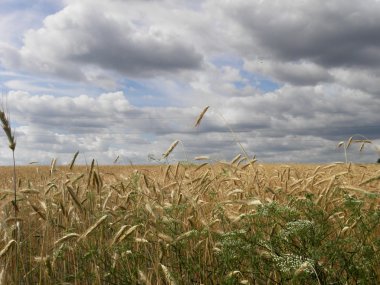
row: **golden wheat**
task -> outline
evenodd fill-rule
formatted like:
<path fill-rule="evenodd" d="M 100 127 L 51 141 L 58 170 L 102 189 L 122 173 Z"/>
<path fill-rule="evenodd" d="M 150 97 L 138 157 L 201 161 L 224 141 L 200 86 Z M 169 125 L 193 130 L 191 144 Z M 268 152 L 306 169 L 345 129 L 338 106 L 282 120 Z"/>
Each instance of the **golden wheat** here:
<path fill-rule="evenodd" d="M 198 127 L 200 124 L 205 114 L 209 108 L 209 106 L 205 107 L 197 118 L 195 123 L 194 127 Z"/>

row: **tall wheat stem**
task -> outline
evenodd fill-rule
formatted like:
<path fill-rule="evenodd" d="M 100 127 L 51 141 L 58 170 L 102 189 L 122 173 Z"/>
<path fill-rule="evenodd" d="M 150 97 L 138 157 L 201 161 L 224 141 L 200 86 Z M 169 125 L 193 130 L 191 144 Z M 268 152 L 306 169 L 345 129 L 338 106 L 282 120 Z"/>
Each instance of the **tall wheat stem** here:
<path fill-rule="evenodd" d="M 16 173 L 15 153 L 14 149 L 12 149 L 13 167 L 13 180 L 14 200 L 14 213 L 16 226 L 15 230 L 17 243 L 16 244 L 16 263 L 15 274 L 16 276 L 15 283 L 18 284 L 18 278 L 19 250 L 20 238 L 19 223 L 17 218 L 18 214 L 17 199 L 17 193 L 16 188 L 17 190 Z"/>
<path fill-rule="evenodd" d="M 231 133 L 235 142 L 236 142 L 244 154 L 247 159 L 251 159 L 250 158 L 248 154 L 243 146 L 240 141 L 240 140 L 237 135 L 229 125 L 223 115 L 218 112 L 214 110 L 216 114 L 220 116 Z M 208 106 L 206 106 L 197 118 L 196 122 L 194 126 L 194 127 L 198 127 L 200 124 L 205 114 L 210 107 Z"/>
<path fill-rule="evenodd" d="M 17 243 L 16 244 L 16 255 L 15 262 L 16 260 L 15 277 L 15 283 L 18 284 L 18 263 L 19 247 L 18 249 L 19 241 L 19 224 L 17 218 L 18 209 L 17 204 L 17 190 L 16 173 L 15 152 L 16 142 L 13 134 L 11 128 L 9 119 L 5 113 L 3 108 L 1 109 L 0 110 L 0 120 L 2 124 L 2 127 L 8 139 L 9 144 L 9 148 L 10 148 L 12 152 L 13 164 L 13 185 L 14 199 L 13 204 L 14 208 L 15 226 L 15 235 Z"/>

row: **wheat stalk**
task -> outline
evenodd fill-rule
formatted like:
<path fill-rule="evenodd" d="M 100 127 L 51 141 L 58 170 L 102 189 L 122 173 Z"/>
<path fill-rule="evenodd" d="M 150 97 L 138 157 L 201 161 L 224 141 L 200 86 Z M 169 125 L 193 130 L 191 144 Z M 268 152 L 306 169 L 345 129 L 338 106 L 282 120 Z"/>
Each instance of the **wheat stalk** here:
<path fill-rule="evenodd" d="M 79 153 L 79 151 L 77 151 L 74 155 L 69 166 L 70 171 L 73 167 L 76 159 Z"/>
<path fill-rule="evenodd" d="M 13 239 L 9 241 L 6 245 L 0 252 L 0 258 L 4 256 L 15 243 L 16 245 L 16 241 Z"/>
<path fill-rule="evenodd" d="M 57 159 L 55 158 L 53 158 L 51 162 L 50 174 L 53 175 L 53 174 L 56 170 L 56 165 Z"/>
<path fill-rule="evenodd" d="M 82 206 L 77 196 L 74 192 L 74 189 L 68 185 L 67 184 L 67 189 L 74 202 L 74 203 L 78 208 L 82 213 L 84 211 Z"/>
<path fill-rule="evenodd" d="M 166 266 L 160 263 L 161 268 L 164 274 L 165 278 L 169 285 L 176 285 L 175 279 L 174 278 Z"/>
<path fill-rule="evenodd" d="M 78 241 L 83 240 L 85 238 L 99 226 L 108 218 L 108 215 L 105 215 L 103 216 L 99 219 L 89 228 L 78 238 Z"/>
<path fill-rule="evenodd" d="M 210 159 L 209 156 L 198 156 L 193 159 L 195 160 L 209 160 Z"/>
<path fill-rule="evenodd" d="M 148 277 L 140 270 L 138 270 L 138 273 L 140 281 L 147 285 L 150 285 L 151 283 L 148 279 Z"/>
<path fill-rule="evenodd" d="M 165 153 L 163 153 L 163 158 L 167 158 L 170 154 L 175 148 L 178 145 L 179 141 L 180 140 L 177 140 L 173 142 Z"/>
<path fill-rule="evenodd" d="M 118 242 L 122 241 L 123 240 L 135 231 L 137 227 L 141 226 L 139 225 L 135 225 L 131 227 L 127 230 L 125 234 L 124 233 L 127 227 L 128 227 L 127 225 L 123 225 L 115 235 L 111 243 L 111 246 Z"/>
<path fill-rule="evenodd" d="M 16 169 L 15 158 L 15 154 L 14 154 L 16 146 L 16 142 L 13 134 L 12 133 L 11 127 L 9 119 L 5 113 L 3 108 L 0 108 L 0 120 L 2 124 L 2 127 L 8 139 L 9 144 L 9 148 L 12 150 L 13 160 L 13 175 L 14 199 L 15 215 L 16 218 L 17 214 L 17 210 L 16 187 Z"/>
<path fill-rule="evenodd" d="M 54 244 L 55 246 L 60 244 L 70 239 L 74 238 L 78 238 L 80 235 L 76 233 L 70 233 L 66 235 L 54 242 Z"/>
<path fill-rule="evenodd" d="M 13 164 L 13 180 L 14 202 L 13 200 L 14 208 L 14 215 L 16 221 L 17 219 L 17 214 L 18 210 L 17 203 L 17 195 L 16 174 L 16 169 L 15 154 L 16 142 L 14 136 L 12 133 L 10 122 L 8 116 L 4 113 L 4 108 L 0 108 L 0 120 L 2 124 L 2 127 L 8 139 L 9 144 L 9 148 L 10 148 L 12 152 Z M 16 254 L 16 266 L 15 271 L 16 279 L 16 283 L 18 283 L 18 249 L 17 247 Z M 20 223 L 16 222 L 16 235 L 19 239 L 19 224 Z M 17 240 L 16 244 L 19 240 L 17 239 Z"/>
<path fill-rule="evenodd" d="M 7 116 L 3 110 L 0 110 L 0 120 L 2 124 L 2 127 L 8 139 L 9 144 L 9 148 L 13 151 L 14 151 L 16 146 L 16 142 L 13 134 L 11 129 L 10 122 Z"/>
<path fill-rule="evenodd" d="M 209 108 L 209 106 L 207 106 L 207 108 L 206 106 L 197 118 L 196 122 L 194 126 L 194 127 L 198 127 L 200 124 L 205 114 Z"/>

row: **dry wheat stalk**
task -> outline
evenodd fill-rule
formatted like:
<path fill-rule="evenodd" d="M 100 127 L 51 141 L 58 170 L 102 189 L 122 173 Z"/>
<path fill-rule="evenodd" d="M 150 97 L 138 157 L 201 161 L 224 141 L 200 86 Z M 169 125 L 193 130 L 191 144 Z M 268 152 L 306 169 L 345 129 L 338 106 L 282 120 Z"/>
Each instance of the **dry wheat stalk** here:
<path fill-rule="evenodd" d="M 89 228 L 78 238 L 78 241 L 83 240 L 85 238 L 98 227 L 108 218 L 108 215 L 105 215 L 103 216 L 99 219 Z"/>
<path fill-rule="evenodd" d="M 194 171 L 195 171 L 195 172 L 199 170 L 205 166 L 209 164 L 206 162 L 204 163 L 203 163 L 198 166 L 197 167 Z"/>
<path fill-rule="evenodd" d="M 25 220 L 19 217 L 10 217 L 4 220 L 6 221 L 3 221 L 7 224 L 16 224 L 24 221 Z"/>
<path fill-rule="evenodd" d="M 16 241 L 13 239 L 9 241 L 6 245 L 0 252 L 0 258 L 4 256 L 5 254 L 6 256 L 6 254 L 15 243 L 16 245 Z"/>
<path fill-rule="evenodd" d="M 23 194 L 34 195 L 39 195 L 40 193 L 40 191 L 35 189 L 25 189 L 18 191 Z"/>
<path fill-rule="evenodd" d="M 177 178 L 179 168 L 180 164 L 181 163 L 177 162 L 176 167 L 174 173 L 174 178 Z"/>
<path fill-rule="evenodd" d="M 53 174 L 56 170 L 56 166 L 57 160 L 56 158 L 53 158 L 51 162 L 50 174 L 53 175 Z"/>
<path fill-rule="evenodd" d="M 175 240 L 175 242 L 181 241 L 182 240 L 190 236 L 195 232 L 196 232 L 195 230 L 191 230 L 189 231 L 188 231 L 178 236 Z"/>
<path fill-rule="evenodd" d="M 169 163 L 165 168 L 163 178 L 162 183 L 165 183 L 166 178 L 169 179 L 170 179 L 170 175 L 169 177 L 171 165 Z"/>
<path fill-rule="evenodd" d="M 359 186 L 362 186 L 371 182 L 378 180 L 380 180 L 380 175 L 376 175 L 378 176 L 371 177 L 368 179 L 360 183 Z"/>
<path fill-rule="evenodd" d="M 79 153 L 79 151 L 77 151 L 74 155 L 69 166 L 70 171 L 73 167 L 76 159 Z"/>
<path fill-rule="evenodd" d="M 195 159 L 193 160 L 209 160 L 210 159 L 209 156 L 198 156 L 193 158 Z"/>
<path fill-rule="evenodd" d="M 120 242 L 126 238 L 134 232 L 140 225 L 135 225 L 133 226 L 126 231 L 124 235 L 123 233 L 124 231 L 125 230 L 121 228 L 119 231 L 119 232 L 122 231 L 119 237 L 118 238 L 118 234 L 115 235 L 114 240 L 116 242 Z"/>
<path fill-rule="evenodd" d="M 178 185 L 178 182 L 174 181 L 176 182 L 173 182 L 161 188 L 161 191 L 164 191 L 176 185 Z"/>
<path fill-rule="evenodd" d="M 179 142 L 179 140 L 177 140 L 173 142 L 165 153 L 163 153 L 163 158 L 167 158 L 169 155 L 174 149 L 178 144 Z"/>
<path fill-rule="evenodd" d="M 82 213 L 84 211 L 80 202 L 77 196 L 74 192 L 74 189 L 68 185 L 67 184 L 67 189 L 75 204 Z"/>
<path fill-rule="evenodd" d="M 161 268 L 164 274 L 165 278 L 169 285 L 176 285 L 175 279 L 174 278 L 166 266 L 160 263 Z"/>
<path fill-rule="evenodd" d="M 198 127 L 200 124 L 205 114 L 209 108 L 209 106 L 205 107 L 198 117 L 194 126 L 194 127 Z"/>
<path fill-rule="evenodd" d="M 151 285 L 151 282 L 149 281 L 147 276 L 140 270 L 138 270 L 139 280 L 143 283 L 147 285 Z"/>
<path fill-rule="evenodd" d="M 111 243 L 111 246 L 117 242 L 128 226 L 127 225 L 123 225 L 116 234 L 113 239 Z"/>
<path fill-rule="evenodd" d="M 11 128 L 9 119 L 5 113 L 3 108 L 0 108 L 0 121 L 2 122 L 2 126 L 5 133 L 8 139 L 9 144 L 9 148 L 10 148 L 12 152 L 13 164 L 13 186 L 14 198 L 13 202 L 14 210 L 14 216 L 16 220 L 18 218 L 17 217 L 19 209 L 17 205 L 17 194 L 16 173 L 16 169 L 15 152 L 16 142 L 13 134 Z M 15 281 L 16 285 L 18 283 L 19 275 L 18 269 L 19 265 L 19 254 L 20 253 L 16 252 L 16 258 Z M 13 241 L 17 244 L 19 242 L 20 242 L 19 224 L 17 221 L 16 226 L 16 231 L 17 241 Z M 13 244 L 11 240 L 8 244 L 9 246 Z M 18 251 L 18 248 L 15 249 Z"/>
<path fill-rule="evenodd" d="M 135 238 L 135 242 L 138 243 L 148 243 L 150 242 L 146 239 L 142 238 Z"/>
<path fill-rule="evenodd" d="M 173 238 L 163 233 L 158 233 L 157 236 L 162 240 L 168 243 L 172 243 L 173 242 Z"/>
<path fill-rule="evenodd" d="M 31 203 L 28 204 L 33 208 L 33 209 L 42 219 L 46 221 L 47 220 L 46 215 L 42 210 L 41 212 L 41 209 Z"/>
<path fill-rule="evenodd" d="M 0 120 L 2 124 L 2 127 L 8 139 L 9 144 L 9 148 L 13 151 L 14 151 L 16 146 L 16 142 L 13 134 L 11 129 L 10 122 L 7 116 L 4 111 L 0 109 Z"/>
<path fill-rule="evenodd" d="M 55 246 L 60 244 L 70 239 L 74 238 L 78 238 L 80 235 L 76 233 L 70 233 L 66 235 L 54 242 L 54 244 Z"/>
<path fill-rule="evenodd" d="M 234 157 L 230 163 L 232 165 L 236 163 L 241 157 L 243 155 L 239 154 L 238 155 Z"/>

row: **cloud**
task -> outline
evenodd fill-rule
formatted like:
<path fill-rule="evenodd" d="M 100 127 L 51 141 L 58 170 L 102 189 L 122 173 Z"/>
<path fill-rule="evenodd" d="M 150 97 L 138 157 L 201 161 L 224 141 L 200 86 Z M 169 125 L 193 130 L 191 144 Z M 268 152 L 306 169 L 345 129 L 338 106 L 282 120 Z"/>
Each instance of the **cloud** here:
<path fill-rule="evenodd" d="M 130 77 L 149 77 L 186 70 L 199 69 L 202 63 L 202 56 L 190 42 L 180 34 L 158 27 L 154 23 L 143 25 L 125 16 L 124 13 L 131 3 L 100 1 L 95 6 L 85 1 L 70 2 L 71 3 L 60 11 L 47 17 L 44 21 L 43 27 L 36 29 L 31 29 L 25 34 L 22 48 L 18 51 L 2 48 L 3 59 L 10 55 L 15 59 L 1 62 L 6 66 L 11 67 L 21 66 L 25 70 L 49 74 L 80 81 L 87 81 L 96 83 L 101 76 L 126 75 Z"/>
<path fill-rule="evenodd" d="M 336 143 L 358 133 L 376 141 L 380 140 L 378 112 L 380 87 L 379 48 L 379 2 L 372 0 L 366 2 L 337 0 L 324 3 L 315 0 L 307 1 L 217 1 L 213 0 L 197 1 L 98 1 L 96 6 L 89 0 L 65 0 L 62 8 L 53 10 L 50 14 L 34 12 L 33 23 L 26 32 L 24 23 L 15 29 L 18 36 L 0 35 L 1 85 L 8 90 L 8 104 L 16 127 L 18 142 L 18 157 L 21 163 L 36 160 L 47 162 L 56 155 L 68 162 L 76 150 L 80 150 L 82 157 L 95 157 L 102 163 L 111 163 L 118 154 L 123 162 L 145 163 L 149 154 L 159 157 L 175 139 L 181 143 L 169 159 L 183 160 L 198 155 L 211 155 L 214 160 L 231 158 L 241 151 L 238 142 L 251 154 L 256 154 L 261 161 L 306 161 L 323 162 L 343 159 L 341 151 L 336 149 Z M 206 105 L 210 106 L 199 128 L 193 128 L 195 118 Z M 358 161 L 374 161 L 372 152 L 368 151 L 356 157 Z M 17 17 L 9 17 L 2 21 L 7 26 L 0 31 L 10 29 Z M 7 151 L 1 148 L 0 155 L 7 157 Z"/>
<path fill-rule="evenodd" d="M 315 87 L 297 87 L 285 86 L 278 90 L 264 95 L 234 97 L 227 99 L 218 106 L 211 106 L 198 128 L 194 128 L 194 122 L 201 109 L 192 107 L 138 107 L 131 104 L 123 92 L 104 93 L 96 97 L 84 95 L 69 97 L 65 96 L 33 95 L 29 93 L 11 91 L 8 95 L 8 104 L 16 130 L 18 161 L 25 163 L 36 159 L 47 164 L 52 157 L 58 156 L 63 161 L 69 161 L 73 153 L 78 149 L 86 157 L 95 157 L 102 163 L 111 163 L 118 154 L 126 161 L 130 160 L 136 163 L 147 163 L 149 153 L 158 158 L 174 140 L 181 140 L 184 147 L 180 146 L 170 158 L 184 160 L 200 155 L 210 155 L 214 160 L 229 159 L 242 151 L 238 141 L 250 155 L 255 154 L 262 161 L 328 161 L 341 159 L 341 153 L 335 148 L 338 142 L 358 133 L 374 140 L 379 139 L 377 107 L 380 99 L 358 91 L 333 85 L 328 87 L 319 85 Z M 374 155 L 369 152 L 364 155 L 366 159 Z M 4 148 L 1 152 L 6 156 Z"/>
<path fill-rule="evenodd" d="M 380 11 L 380 2 L 371 0 L 365 2 L 356 0 L 350 2 L 339 0 L 324 2 L 315 0 L 307 1 L 298 0 L 294 1 L 225 1 L 223 9 L 235 21 L 240 24 L 251 41 L 256 48 L 244 51 L 245 53 L 271 57 L 285 61 L 297 61 L 301 59 L 307 60 L 326 67 L 342 67 L 363 66 L 377 68 L 379 61 L 380 49 L 378 33 L 380 26 L 378 15 Z"/>
<path fill-rule="evenodd" d="M 269 59 L 258 59 L 256 60 L 246 61 L 244 66 L 246 70 L 260 74 L 262 74 L 279 81 L 284 83 L 288 83 L 294 85 L 315 85 L 319 83 L 326 82 L 332 82 L 333 78 L 329 72 L 329 71 L 311 62 L 302 61 L 298 62 L 289 62 L 273 61 Z"/>
<path fill-rule="evenodd" d="M 331 73 L 334 77 L 334 79 L 337 83 L 353 88 L 364 91 L 371 94 L 378 96 L 380 95 L 380 80 L 379 82 L 380 74 L 380 70 L 357 69 L 336 68 L 331 71 Z"/>

